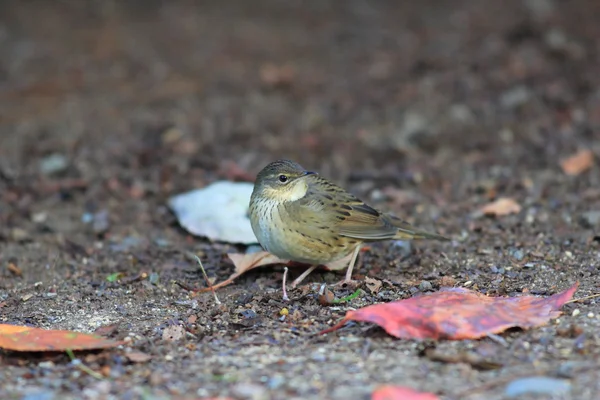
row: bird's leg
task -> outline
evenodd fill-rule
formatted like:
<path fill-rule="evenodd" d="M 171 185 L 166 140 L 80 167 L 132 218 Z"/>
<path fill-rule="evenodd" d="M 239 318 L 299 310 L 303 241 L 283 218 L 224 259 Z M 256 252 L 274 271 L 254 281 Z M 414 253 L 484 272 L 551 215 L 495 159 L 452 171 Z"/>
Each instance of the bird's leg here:
<path fill-rule="evenodd" d="M 348 265 L 344 282 L 352 282 L 352 274 L 354 266 L 356 262 L 357 257 L 361 247 L 360 245 L 357 245 L 354 251 L 350 262 Z"/>
<path fill-rule="evenodd" d="M 282 284 L 283 294 L 283 300 L 285 301 L 289 301 L 289 298 L 287 294 L 286 285 L 287 277 L 288 273 L 288 269 L 287 265 L 284 269 L 283 280 Z"/>
<path fill-rule="evenodd" d="M 319 266 L 317 265 L 313 265 L 310 267 L 305 271 L 297 278 L 292 282 L 291 287 L 294 288 L 299 284 L 313 271 Z"/>

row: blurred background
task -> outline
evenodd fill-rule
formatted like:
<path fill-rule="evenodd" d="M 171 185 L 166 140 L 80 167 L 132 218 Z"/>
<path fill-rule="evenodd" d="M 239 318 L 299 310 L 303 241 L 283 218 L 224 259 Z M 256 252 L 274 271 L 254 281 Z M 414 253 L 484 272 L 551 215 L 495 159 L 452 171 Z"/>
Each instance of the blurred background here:
<path fill-rule="evenodd" d="M 539 167 L 554 165 L 559 157 L 592 140 L 599 115 L 598 78 L 598 2 L 558 0 L 419 2 L 377 1 L 152 1 L 3 1 L 0 5 L 0 137 L 2 168 L 28 176 L 39 173 L 39 161 L 56 152 L 66 159 L 66 176 L 93 181 L 110 177 L 134 181 L 148 191 L 167 191 L 205 184 L 219 170 L 231 170 L 232 163 L 251 174 L 274 158 L 290 157 L 333 178 L 343 180 L 372 175 L 404 177 L 417 172 L 432 180 L 442 170 L 462 174 L 483 164 L 509 167 L 519 163 Z"/>
<path fill-rule="evenodd" d="M 0 216 L 7 227 L 43 221 L 52 232 L 80 232 L 82 213 L 106 209 L 110 219 L 130 227 L 158 221 L 156 228 L 166 224 L 160 213 L 168 196 L 222 179 L 252 181 L 257 171 L 275 158 L 291 158 L 375 202 L 387 201 L 386 207 L 409 218 L 423 213 L 425 221 L 453 215 L 459 220 L 447 222 L 457 234 L 465 228 L 464 217 L 480 205 L 499 196 L 511 195 L 556 208 L 575 194 L 599 184 L 596 172 L 557 186 L 560 160 L 582 149 L 598 152 L 597 131 L 600 113 L 598 49 L 600 4 L 592 0 L 453 1 L 400 2 L 396 1 L 141 1 L 3 1 L 0 5 L 0 184 L 3 190 Z"/>

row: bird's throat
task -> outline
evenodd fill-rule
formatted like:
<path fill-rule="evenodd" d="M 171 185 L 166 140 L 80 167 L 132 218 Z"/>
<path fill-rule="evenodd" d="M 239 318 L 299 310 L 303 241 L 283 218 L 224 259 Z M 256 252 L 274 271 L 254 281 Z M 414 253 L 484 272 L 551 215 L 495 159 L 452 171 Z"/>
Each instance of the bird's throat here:
<path fill-rule="evenodd" d="M 289 202 L 297 201 L 305 196 L 308 190 L 308 184 L 302 180 L 293 183 L 287 187 L 283 187 L 275 189 L 273 188 L 265 188 L 264 194 L 266 197 L 282 203 Z"/>

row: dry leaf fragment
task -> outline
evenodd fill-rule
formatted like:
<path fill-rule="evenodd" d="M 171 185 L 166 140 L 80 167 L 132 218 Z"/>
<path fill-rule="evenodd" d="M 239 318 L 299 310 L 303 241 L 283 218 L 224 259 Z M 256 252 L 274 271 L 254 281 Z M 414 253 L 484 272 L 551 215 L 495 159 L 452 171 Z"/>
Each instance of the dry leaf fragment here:
<path fill-rule="evenodd" d="M 365 279 L 366 285 L 369 290 L 372 294 L 377 294 L 381 288 L 383 283 L 379 280 L 366 276 Z"/>
<path fill-rule="evenodd" d="M 22 271 L 17 264 L 17 263 L 16 259 L 10 259 L 8 262 L 7 267 L 9 271 L 13 274 L 17 276 L 22 277 L 23 274 Z"/>
<path fill-rule="evenodd" d="M 481 213 L 485 215 L 492 216 L 503 216 L 515 213 L 519 213 L 521 211 L 521 207 L 514 199 L 510 198 L 500 198 L 495 201 L 481 208 Z"/>
<path fill-rule="evenodd" d="M 568 175 L 574 176 L 578 175 L 592 167 L 594 162 L 594 156 L 592 150 L 581 150 L 573 155 L 565 159 L 560 162 L 561 167 L 564 173 Z"/>
<path fill-rule="evenodd" d="M 421 392 L 415 390 L 407 387 L 396 386 L 392 385 L 385 385 L 378 388 L 372 393 L 371 400 L 439 400 L 439 397 L 431 393 Z"/>
<path fill-rule="evenodd" d="M 333 292 L 328 289 L 326 284 L 324 283 L 323 283 L 320 288 L 319 292 L 318 293 L 318 299 L 319 303 L 323 306 L 328 306 L 334 304 L 335 298 L 335 296 Z"/>
<path fill-rule="evenodd" d="M 185 330 L 182 326 L 178 325 L 171 325 L 163 330 L 163 332 L 162 339 L 168 341 L 177 341 L 181 339 L 185 336 Z"/>
<path fill-rule="evenodd" d="M 151 355 L 141 352 L 137 351 L 131 351 L 133 352 L 126 353 L 126 356 L 129 360 L 130 361 L 134 363 L 143 363 L 148 361 L 153 358 L 152 357 Z"/>
<path fill-rule="evenodd" d="M 122 344 L 124 342 L 110 340 L 97 335 L 87 334 L 73 331 L 59 330 L 51 330 L 22 326 L 0 324 L 0 348 L 15 351 L 41 352 L 50 351 L 83 350 L 101 349 L 115 347 Z"/>
<path fill-rule="evenodd" d="M 491 297 L 463 288 L 449 288 L 430 294 L 393 302 L 368 306 L 354 311 L 348 311 L 344 319 L 334 326 L 320 333 L 323 334 L 337 330 L 349 320 L 376 323 L 385 329 L 387 333 L 397 338 L 412 339 L 448 339 L 452 340 L 469 339 L 476 339 L 514 327 L 529 328 L 542 325 L 552 318 L 556 318 L 561 314 L 560 307 L 571 299 L 578 286 L 578 282 L 564 292 L 545 298 L 530 296 L 512 297 Z"/>
<path fill-rule="evenodd" d="M 260 69 L 260 75 L 261 79 L 266 85 L 275 87 L 278 86 L 286 86 L 290 85 L 293 81 L 295 77 L 295 71 L 293 67 L 289 64 L 279 65 L 269 63 L 264 65 Z"/>

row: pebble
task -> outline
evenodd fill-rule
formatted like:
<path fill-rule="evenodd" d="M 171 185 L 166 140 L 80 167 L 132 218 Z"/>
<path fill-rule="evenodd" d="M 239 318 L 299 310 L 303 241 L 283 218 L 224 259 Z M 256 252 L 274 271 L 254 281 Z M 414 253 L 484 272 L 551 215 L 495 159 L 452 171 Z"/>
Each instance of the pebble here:
<path fill-rule="evenodd" d="M 21 397 L 21 400 L 51 400 L 56 398 L 53 392 L 50 392 L 46 390 L 42 391 L 37 391 L 28 393 Z"/>
<path fill-rule="evenodd" d="M 21 228 L 17 227 L 11 229 L 10 234 L 11 239 L 17 242 L 20 242 L 25 241 L 30 238 L 29 237 L 29 233 L 25 230 Z"/>
<path fill-rule="evenodd" d="M 575 309 L 574 311 L 573 309 L 572 316 L 574 317 L 578 316 L 580 314 L 580 310 L 579 309 Z"/>
<path fill-rule="evenodd" d="M 512 257 L 518 261 L 519 261 L 523 260 L 525 256 L 523 251 L 519 249 L 512 249 L 511 252 L 510 251 Z"/>
<path fill-rule="evenodd" d="M 45 362 L 41 362 L 37 365 L 41 368 L 43 368 L 50 369 L 55 367 L 55 364 L 51 361 L 43 361 Z"/>
<path fill-rule="evenodd" d="M 276 375 L 267 380 L 266 384 L 269 389 L 273 390 L 278 389 L 285 384 L 286 380 L 283 376 L 279 375 Z"/>
<path fill-rule="evenodd" d="M 159 283 L 159 274 L 155 272 L 152 272 L 149 276 L 149 278 L 148 279 L 151 284 L 155 285 Z"/>
<path fill-rule="evenodd" d="M 525 104 L 528 102 L 532 95 L 531 91 L 527 87 L 523 86 L 518 86 L 508 90 L 503 93 L 500 98 L 500 102 L 502 106 L 506 109 L 513 109 Z"/>
<path fill-rule="evenodd" d="M 239 397 L 244 399 L 255 400 L 259 400 L 268 398 L 268 394 L 266 388 L 260 385 L 252 383 L 237 383 L 232 389 L 234 396 Z"/>
<path fill-rule="evenodd" d="M 52 175 L 64 171 L 68 166 L 68 161 L 66 157 L 61 154 L 56 153 L 45 157 L 40 162 L 40 172 L 45 175 Z"/>
<path fill-rule="evenodd" d="M 587 211 L 589 212 L 584 212 L 580 217 L 580 221 L 581 225 L 587 228 L 592 228 L 600 225 L 600 211 Z"/>
<path fill-rule="evenodd" d="M 505 390 L 505 395 L 512 398 L 520 397 L 527 394 L 546 394 L 555 396 L 568 393 L 571 389 L 571 383 L 565 380 L 546 377 L 537 376 L 535 377 L 528 377 L 515 380 L 508 384 Z"/>
<path fill-rule="evenodd" d="M 410 256 L 412 251 L 412 245 L 410 241 L 398 240 L 392 242 L 392 245 L 399 250 L 400 250 L 400 257 L 403 258 Z"/>
<path fill-rule="evenodd" d="M 422 281 L 419 285 L 419 290 L 422 292 L 430 291 L 433 289 L 432 284 L 428 281 Z"/>

